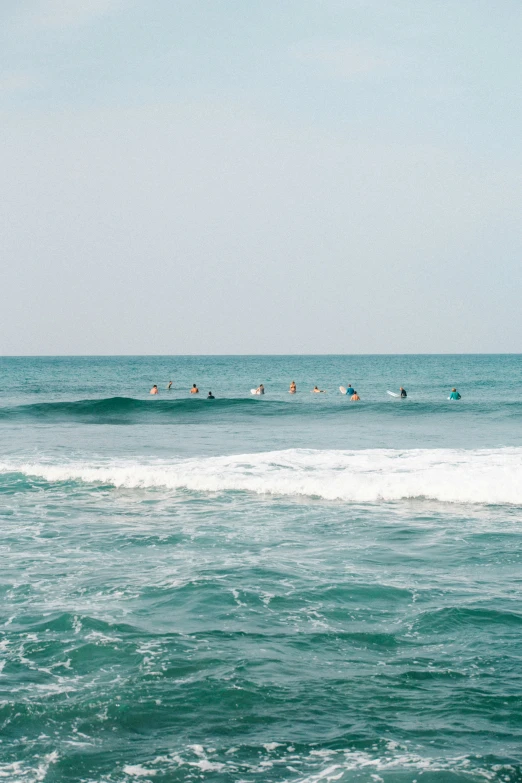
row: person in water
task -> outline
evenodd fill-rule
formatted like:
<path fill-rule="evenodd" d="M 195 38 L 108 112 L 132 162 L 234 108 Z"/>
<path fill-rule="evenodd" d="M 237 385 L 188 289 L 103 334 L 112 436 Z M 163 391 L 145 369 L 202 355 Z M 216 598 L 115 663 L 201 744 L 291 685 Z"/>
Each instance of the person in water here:
<path fill-rule="evenodd" d="M 312 393 L 326 393 L 325 390 L 320 390 L 317 385 L 315 385 L 313 391 L 312 389 Z"/>
<path fill-rule="evenodd" d="M 194 382 L 193 386 L 190 391 L 191 394 L 198 394 L 199 392 L 199 390 L 195 383 Z"/>
<path fill-rule="evenodd" d="M 405 398 L 407 397 L 407 393 L 405 389 L 402 387 L 400 387 L 400 396 L 401 398 Z"/>
<path fill-rule="evenodd" d="M 346 395 L 351 397 L 355 392 L 355 389 L 349 384 L 346 391 Z"/>
<path fill-rule="evenodd" d="M 462 398 L 461 397 L 460 393 L 455 389 L 457 388 L 452 388 L 452 390 L 449 397 L 450 400 L 459 400 Z"/>
<path fill-rule="evenodd" d="M 207 397 L 207 399 L 215 399 L 215 398 L 211 391 L 209 391 Z"/>
<path fill-rule="evenodd" d="M 358 391 L 353 390 L 353 393 L 350 398 L 352 402 L 353 401 L 360 401 L 360 398 L 357 392 Z"/>
<path fill-rule="evenodd" d="M 150 392 L 151 395 L 157 395 L 158 393 L 158 388 L 156 384 L 154 384 L 151 389 Z"/>
<path fill-rule="evenodd" d="M 289 393 L 294 394 L 296 393 L 296 385 L 295 381 L 292 381 L 289 388 Z"/>
<path fill-rule="evenodd" d="M 261 395 L 265 393 L 263 384 L 261 384 L 256 388 L 255 393 L 256 394 L 257 394 Z"/>
<path fill-rule="evenodd" d="M 169 390 L 171 389 L 172 385 L 173 382 L 171 381 L 169 381 L 167 388 Z"/>

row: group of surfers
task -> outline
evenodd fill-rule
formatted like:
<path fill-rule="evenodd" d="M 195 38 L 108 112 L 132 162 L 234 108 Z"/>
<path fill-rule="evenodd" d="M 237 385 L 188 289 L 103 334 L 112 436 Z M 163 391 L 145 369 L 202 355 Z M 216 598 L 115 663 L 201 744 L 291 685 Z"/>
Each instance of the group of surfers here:
<path fill-rule="evenodd" d="M 341 393 L 349 396 L 351 401 L 361 401 L 357 392 L 350 383 L 347 388 L 340 387 Z M 461 400 L 461 395 L 454 386 L 448 399 L 453 400 Z M 259 395 L 264 395 L 265 391 L 264 385 L 260 384 L 257 388 L 252 390 L 252 394 Z M 295 381 L 291 381 L 288 393 L 293 394 L 297 393 L 297 387 Z M 194 395 L 199 394 L 199 389 L 195 382 L 190 390 L 190 394 Z M 407 392 L 401 385 L 398 396 L 403 399 L 407 397 Z M 157 395 L 159 392 L 158 387 L 155 383 L 150 390 L 150 395 Z M 310 393 L 326 393 L 326 390 L 320 389 L 316 384 Z M 216 399 L 210 390 L 207 395 L 207 399 Z M 168 381 L 167 390 L 170 390 L 172 386 L 172 381 Z"/>
<path fill-rule="evenodd" d="M 199 389 L 195 382 L 190 390 L 190 394 L 199 394 Z M 152 395 L 157 395 L 159 392 L 158 387 L 155 383 L 151 388 L 150 393 Z M 215 397 L 212 393 L 212 391 L 208 391 L 207 399 L 215 399 Z M 172 381 L 168 381 L 167 390 L 170 390 L 172 386 Z"/>

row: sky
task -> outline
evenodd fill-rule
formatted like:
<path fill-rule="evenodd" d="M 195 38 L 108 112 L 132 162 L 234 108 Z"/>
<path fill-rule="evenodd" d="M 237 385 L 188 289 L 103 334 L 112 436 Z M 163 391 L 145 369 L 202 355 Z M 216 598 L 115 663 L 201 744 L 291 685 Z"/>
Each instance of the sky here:
<path fill-rule="evenodd" d="M 0 262 L 0 355 L 122 354 L 455 353 L 522 352 L 522 6 L 519 0 L 233 0 L 0 0 Z"/>

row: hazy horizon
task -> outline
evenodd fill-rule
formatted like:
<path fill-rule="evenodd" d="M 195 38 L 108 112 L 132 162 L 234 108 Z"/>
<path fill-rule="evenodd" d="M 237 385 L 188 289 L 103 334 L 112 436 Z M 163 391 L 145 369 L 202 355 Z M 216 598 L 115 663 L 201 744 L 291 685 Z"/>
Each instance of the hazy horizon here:
<path fill-rule="evenodd" d="M 387 352 L 381 353 L 377 352 L 355 353 L 280 353 L 276 352 L 268 353 L 163 353 L 136 354 L 132 353 L 108 354 L 65 354 L 1 354 L 0 359 L 19 358 L 51 359 L 56 358 L 160 358 L 184 358 L 225 357 L 270 357 L 274 356 L 289 357 L 354 357 L 377 356 L 389 357 L 414 356 L 521 356 L 522 352 L 461 352 L 457 353 L 449 352 L 407 352 L 399 353 Z"/>
<path fill-rule="evenodd" d="M 506 0 L 494 9 L 479 0 L 463 0 L 459 4 L 376 0 L 309 0 L 239 5 L 220 0 L 202 0 L 196 5 L 160 0 L 152 8 L 129 0 L 6 0 L 0 13 L 0 115 L 4 141 L 0 153 L 3 188 L 0 216 L 2 265 L 0 355 L 318 355 L 516 353 L 522 350 L 521 293 L 522 225 L 522 105 L 520 101 L 522 8 L 516 0 Z"/>

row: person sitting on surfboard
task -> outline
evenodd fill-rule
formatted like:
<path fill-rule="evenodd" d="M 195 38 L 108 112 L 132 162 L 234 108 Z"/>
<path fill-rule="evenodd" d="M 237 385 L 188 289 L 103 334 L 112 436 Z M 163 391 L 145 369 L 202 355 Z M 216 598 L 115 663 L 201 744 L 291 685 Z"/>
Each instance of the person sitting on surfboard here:
<path fill-rule="evenodd" d="M 191 394 L 198 394 L 199 392 L 199 390 L 195 383 L 194 382 L 193 386 L 190 391 Z"/>
<path fill-rule="evenodd" d="M 296 385 L 295 381 L 292 381 L 289 388 L 289 393 L 294 394 L 296 393 Z"/>
<path fill-rule="evenodd" d="M 402 387 L 400 387 L 400 396 L 401 398 L 405 398 L 407 397 L 407 393 L 405 389 Z"/>
<path fill-rule="evenodd" d="M 215 399 L 215 396 L 211 393 L 213 392 L 209 391 L 207 397 L 207 399 Z"/>
<path fill-rule="evenodd" d="M 453 400 L 460 400 L 461 398 L 461 396 L 459 392 L 457 392 L 456 388 L 452 388 L 451 394 L 450 395 L 448 399 Z"/>
<path fill-rule="evenodd" d="M 360 398 L 358 394 L 354 389 L 353 392 L 353 393 L 350 398 L 351 401 L 360 401 Z"/>
<path fill-rule="evenodd" d="M 151 389 L 150 392 L 151 395 L 154 395 L 158 394 L 158 388 L 156 384 L 154 384 Z"/>
<path fill-rule="evenodd" d="M 346 395 L 350 396 L 350 397 L 355 393 L 355 389 L 349 384 L 346 390 Z"/>
<path fill-rule="evenodd" d="M 263 384 L 260 384 L 256 389 L 254 392 L 256 394 L 263 394 L 265 393 Z"/>
<path fill-rule="evenodd" d="M 325 390 L 320 390 L 315 384 L 313 391 L 312 389 L 312 393 L 325 393 Z"/>
<path fill-rule="evenodd" d="M 169 390 L 171 389 L 172 385 L 173 382 L 171 381 L 169 381 L 167 388 Z"/>

